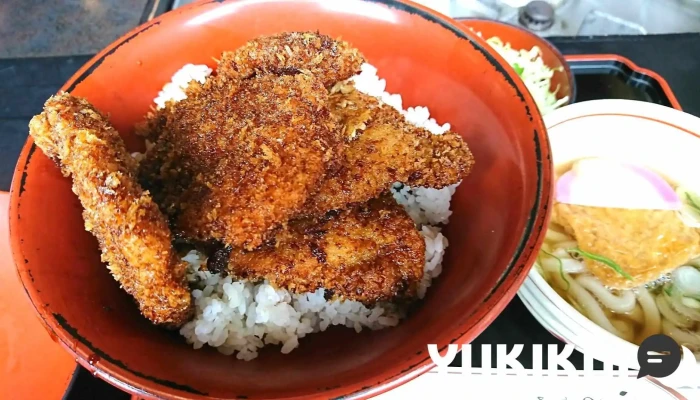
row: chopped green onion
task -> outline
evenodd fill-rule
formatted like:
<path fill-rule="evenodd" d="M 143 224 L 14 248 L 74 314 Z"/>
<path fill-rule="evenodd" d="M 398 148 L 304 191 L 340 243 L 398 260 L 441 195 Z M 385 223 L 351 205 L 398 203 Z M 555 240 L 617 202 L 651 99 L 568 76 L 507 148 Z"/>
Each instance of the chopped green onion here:
<path fill-rule="evenodd" d="M 626 272 L 617 264 L 613 261 L 606 257 L 586 252 L 578 248 L 577 248 L 567 250 L 570 252 L 574 252 L 582 256 L 601 263 L 605 264 L 614 270 L 622 276 L 628 280 L 633 280 L 632 276 Z"/>
<path fill-rule="evenodd" d="M 674 284 L 674 289 L 677 289 L 683 296 L 700 296 L 700 271 L 693 266 L 688 265 L 684 265 L 671 272 L 671 280 Z"/>
<path fill-rule="evenodd" d="M 700 205 L 697 204 L 693 198 L 690 193 L 686 192 L 686 197 L 688 201 L 690 206 L 697 212 L 700 213 Z"/>
<path fill-rule="evenodd" d="M 668 286 L 664 286 L 663 290 L 667 296 L 671 297 L 673 292 L 673 286 L 671 285 L 666 285 Z"/>
<path fill-rule="evenodd" d="M 673 297 L 673 295 L 676 290 L 675 286 L 671 284 L 667 284 L 669 285 L 663 287 L 663 290 L 665 294 L 669 297 Z M 700 296 L 696 295 L 691 295 L 681 294 L 681 297 L 683 297 L 695 300 L 700 302 Z"/>
<path fill-rule="evenodd" d="M 541 249 L 542 252 L 551 257 L 555 258 L 558 262 L 559 268 L 559 272 L 561 277 L 567 285 L 566 290 L 567 291 L 568 291 L 570 287 L 570 283 L 569 282 L 566 278 L 564 274 L 563 268 L 563 264 L 560 258 L 550 253 L 545 250 Z"/>
<path fill-rule="evenodd" d="M 517 63 L 513 63 L 513 67 L 518 75 L 521 77 L 524 71 L 524 67 L 520 66 L 521 65 Z"/>
<path fill-rule="evenodd" d="M 696 309 L 700 309 L 700 301 L 692 297 L 687 297 L 687 296 L 681 298 L 681 303 L 687 307 L 693 308 Z"/>
<path fill-rule="evenodd" d="M 545 274 L 545 272 L 540 264 L 537 261 L 534 263 L 534 267 L 540 275 L 544 276 Z"/>

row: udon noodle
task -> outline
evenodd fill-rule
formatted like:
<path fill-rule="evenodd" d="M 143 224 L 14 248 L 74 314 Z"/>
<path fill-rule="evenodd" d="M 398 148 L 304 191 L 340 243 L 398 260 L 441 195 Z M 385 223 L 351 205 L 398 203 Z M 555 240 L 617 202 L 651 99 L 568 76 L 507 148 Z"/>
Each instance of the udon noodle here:
<path fill-rule="evenodd" d="M 589 271 L 576 239 L 567 233 L 567 229 L 553 221 L 549 227 L 535 266 L 557 293 L 576 309 L 593 322 L 613 334 L 632 343 L 639 344 L 649 336 L 660 333 L 666 334 L 695 353 L 700 355 L 700 257 L 690 260 L 669 273 L 665 273 L 654 280 L 630 289 L 614 289 L 605 286 L 600 279 Z M 699 209 L 694 207 L 692 194 L 674 185 L 685 204 L 677 214 L 689 226 L 700 227 L 698 216 Z M 621 269 L 625 270 L 626 265 L 620 265 Z"/>

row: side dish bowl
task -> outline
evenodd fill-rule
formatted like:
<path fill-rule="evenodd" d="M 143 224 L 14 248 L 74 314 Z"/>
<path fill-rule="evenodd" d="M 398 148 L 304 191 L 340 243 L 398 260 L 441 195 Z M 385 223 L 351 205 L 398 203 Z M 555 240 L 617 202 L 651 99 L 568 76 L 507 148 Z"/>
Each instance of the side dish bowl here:
<path fill-rule="evenodd" d="M 545 68 L 553 70 L 549 84 L 549 91 L 555 94 L 549 103 L 540 90 L 533 94 L 538 102 L 545 104 L 553 104 L 555 100 L 561 103 L 557 107 L 562 107 L 576 102 L 576 83 L 571 70 L 564 56 L 547 40 L 526 29 L 510 24 L 498 21 L 466 18 L 458 21 L 462 24 L 475 32 L 479 33 L 481 37 L 497 45 L 502 51 L 506 51 L 504 46 L 508 46 L 513 51 L 509 51 L 513 60 L 517 60 L 514 51 L 521 52 L 520 59 L 526 54 L 530 56 L 535 55 L 535 63 L 530 63 L 529 69 L 538 69 L 534 71 L 527 71 L 534 79 L 539 78 L 544 72 L 537 64 L 541 61 Z M 526 66 L 519 66 L 510 65 L 518 72 L 525 72 Z M 543 115 L 551 111 L 550 106 L 544 110 L 540 109 Z M 538 49 L 539 53 L 531 52 L 534 48 Z M 534 87 L 539 86 L 531 83 Z"/>
<path fill-rule="evenodd" d="M 700 185 L 692 160 L 700 149 L 700 119 L 691 115 L 675 109 L 651 103 L 627 100 L 597 100 L 574 104 L 546 116 L 545 120 L 552 147 L 552 154 L 555 167 L 586 158 L 599 158 L 646 166 L 682 186 L 697 189 Z M 545 328 L 562 341 L 575 345 L 578 350 L 602 362 L 634 368 L 640 368 L 637 359 L 638 345 L 617 336 L 591 321 L 557 293 L 537 268 L 533 268 L 518 294 L 528 309 Z M 668 334 L 681 344 L 683 339 L 672 334 Z M 662 378 L 662 382 L 671 382 Z M 688 384 L 681 380 L 679 384 Z"/>
<path fill-rule="evenodd" d="M 13 257 L 25 290 L 50 335 L 95 375 L 131 393 L 155 398 L 365 398 L 389 390 L 429 370 L 433 366 L 426 345 L 437 344 L 443 354 L 449 343 L 468 343 L 481 333 L 513 297 L 529 271 L 544 236 L 552 190 L 552 167 L 547 136 L 535 102 L 518 76 L 485 41 L 457 23 L 414 3 L 389 0 L 311 1 L 246 1 L 201 2 L 178 9 L 133 30 L 95 56 L 64 85 L 63 90 L 85 98 L 108 115 L 131 151 L 143 151 L 144 143 L 132 132 L 172 74 L 187 63 L 215 66 L 214 58 L 257 36 L 288 31 L 316 31 L 346 40 L 359 49 L 387 83 L 387 91 L 402 94 L 405 107 L 426 105 L 439 124 L 447 122 L 467 140 L 476 160 L 474 171 L 458 188 L 453 198 L 450 223 L 443 232 L 450 242 L 443 265 L 444 270 L 414 314 L 394 328 L 371 332 L 340 328 L 303 338 L 297 350 L 285 355 L 277 349 L 262 351 L 259 358 L 247 363 L 206 348 L 194 350 L 177 334 L 151 326 L 101 263 L 97 242 L 85 229 L 78 198 L 72 193 L 70 180 L 29 139 L 22 151 L 12 184 L 9 216 Z"/>

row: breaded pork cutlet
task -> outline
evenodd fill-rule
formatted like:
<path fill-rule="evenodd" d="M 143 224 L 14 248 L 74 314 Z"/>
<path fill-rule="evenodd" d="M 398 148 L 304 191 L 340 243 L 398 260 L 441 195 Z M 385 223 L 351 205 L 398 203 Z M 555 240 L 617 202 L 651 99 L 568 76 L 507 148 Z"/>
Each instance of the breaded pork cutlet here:
<path fill-rule="evenodd" d="M 260 245 L 272 230 L 282 225 L 295 215 L 318 188 L 330 164 L 336 159 L 344 144 L 339 127 L 329 110 L 327 83 L 348 78 L 359 71 L 364 58 L 347 44 L 322 35 L 309 33 L 286 33 L 281 35 L 255 39 L 234 52 L 224 54 L 215 75 L 202 85 L 194 81 L 187 90 L 187 98 L 166 108 L 165 116 L 151 121 L 151 128 L 160 130 L 160 138 L 142 161 L 140 176 L 142 184 L 152 191 L 162 210 L 168 214 L 177 233 L 194 240 L 216 239 L 228 245 L 252 249 Z"/>
<path fill-rule="evenodd" d="M 315 76 L 320 79 L 325 87 L 329 87 L 358 73 L 365 60 L 361 53 L 346 42 L 334 39 L 328 36 L 311 32 L 289 32 L 280 34 L 260 37 L 250 41 L 233 52 L 224 52 L 217 68 L 217 74 L 240 79 L 245 79 L 255 74 L 261 74 L 270 73 L 279 75 L 300 72 Z"/>
<path fill-rule="evenodd" d="M 333 212 L 319 219 L 303 219 L 291 221 L 286 229 L 279 232 L 267 243 L 254 251 L 222 250 L 223 254 L 229 252 L 227 258 L 220 253 L 213 256 L 209 268 L 215 270 L 223 268 L 231 275 L 243 279 L 259 280 L 266 279 L 273 285 L 297 293 L 313 292 L 323 287 L 331 295 L 362 302 L 368 305 L 382 301 L 395 301 L 410 300 L 416 297 L 418 285 L 422 278 L 425 261 L 425 242 L 405 210 L 388 196 L 372 200 L 364 205 L 339 212 Z"/>
<path fill-rule="evenodd" d="M 256 75 L 271 74 L 279 75 L 303 73 L 317 77 L 327 88 L 358 73 L 365 60 L 361 53 L 346 42 L 313 32 L 288 32 L 275 35 L 262 36 L 252 40 L 236 50 L 223 52 L 215 74 L 230 82 L 240 81 Z M 147 115 L 146 120 L 137 126 L 137 133 L 155 142 L 165 125 L 166 113 L 170 112 L 173 102 L 168 102 L 164 109 L 155 110 Z M 201 90 L 201 85 L 193 80 L 185 92 Z"/>
<path fill-rule="evenodd" d="M 336 167 L 328 173 L 317 194 L 310 199 L 302 210 L 302 215 L 322 215 L 330 210 L 342 209 L 357 204 L 361 204 L 390 189 L 392 183 L 399 182 L 412 186 L 442 188 L 459 182 L 470 173 L 475 160 L 465 141 L 457 134 L 450 131 L 437 135 L 411 124 L 393 107 L 379 103 L 376 98 L 359 92 L 350 84 L 340 84 L 335 87 L 334 93 L 330 96 L 331 110 L 343 126 L 346 143 Z"/>
<path fill-rule="evenodd" d="M 72 177 L 73 191 L 77 194 L 82 205 L 86 229 L 98 239 L 103 258 L 117 282 L 137 301 L 144 316 L 156 324 L 175 327 L 187 321 L 192 313 L 192 302 L 185 275 L 186 264 L 180 261 L 171 245 L 171 236 L 166 219 L 148 194 L 137 182 L 135 174 L 136 163 L 127 151 L 119 134 L 110 124 L 107 118 L 85 100 L 63 93 L 52 97 L 46 102 L 42 113 L 34 117 L 29 124 L 30 133 L 38 147 L 59 165 L 64 175 Z"/>
<path fill-rule="evenodd" d="M 173 106 L 168 116 L 165 130 L 145 161 L 142 169 L 145 184 L 156 192 L 162 209 L 172 217 L 174 230 L 186 237 L 197 240 L 216 239 L 226 244 L 251 249 L 260 245 L 270 230 L 284 223 L 299 210 L 323 178 L 328 163 L 342 142 L 339 133 L 327 107 L 328 93 L 319 80 L 306 74 L 281 75 L 266 74 L 233 83 L 214 80 Z"/>

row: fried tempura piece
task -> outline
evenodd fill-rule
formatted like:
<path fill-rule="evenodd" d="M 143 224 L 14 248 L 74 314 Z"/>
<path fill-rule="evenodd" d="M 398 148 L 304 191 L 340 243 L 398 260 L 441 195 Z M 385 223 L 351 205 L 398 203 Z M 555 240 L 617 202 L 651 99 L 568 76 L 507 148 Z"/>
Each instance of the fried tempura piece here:
<path fill-rule="evenodd" d="M 325 87 L 329 87 L 340 81 L 344 80 L 359 72 L 361 66 L 364 62 L 364 58 L 361 53 L 346 42 L 339 40 L 335 40 L 328 36 L 311 32 L 288 32 L 270 36 L 263 36 L 250 41 L 240 48 L 232 52 L 224 52 L 221 59 L 216 74 L 245 79 L 255 74 L 270 73 L 281 75 L 301 71 L 319 78 Z"/>
<path fill-rule="evenodd" d="M 156 324 L 175 327 L 187 321 L 192 313 L 191 295 L 186 282 L 185 272 L 186 264 L 180 261 L 171 245 L 171 235 L 165 218 L 156 205 L 136 181 L 134 160 L 127 151 L 118 133 L 109 123 L 107 118 L 85 100 L 65 93 L 51 97 L 46 103 L 43 112 L 32 119 L 29 125 L 30 133 L 38 147 L 59 165 L 64 175 L 72 177 L 73 191 L 77 194 L 84 209 L 85 228 L 97 238 L 102 252 L 102 260 L 107 263 L 112 274 L 125 290 L 136 299 L 144 316 Z"/>
<path fill-rule="evenodd" d="M 251 252 L 238 250 L 231 251 L 226 269 L 232 275 L 240 278 L 253 280 L 266 279 L 273 285 L 298 293 L 312 292 L 323 287 L 332 295 L 363 302 L 368 305 L 380 301 L 410 300 L 416 296 L 418 285 L 422 278 L 425 259 L 425 242 L 405 210 L 388 196 L 348 210 L 331 213 L 320 219 L 303 219 L 290 222 L 288 228 L 277 233 L 270 242 Z M 220 255 L 212 258 L 221 260 Z"/>
<path fill-rule="evenodd" d="M 624 289 L 633 288 L 655 280 L 690 260 L 700 255 L 700 237 L 697 230 L 684 224 L 673 210 L 640 210 L 594 207 L 557 203 L 553 209 L 552 220 L 560 225 L 576 240 L 583 251 L 610 259 L 634 279 L 628 279 L 604 263 L 583 257 L 586 266 L 590 272 L 600 279 L 603 284 L 611 288 Z"/>
<path fill-rule="evenodd" d="M 474 163 L 473 156 L 464 140 L 452 131 L 437 135 L 408 123 L 398 111 L 390 106 L 378 103 L 377 99 L 355 90 L 352 86 L 343 85 L 331 97 L 331 110 L 345 126 L 344 132 L 348 140 L 336 168 L 329 172 L 319 191 L 304 207 L 304 215 L 321 215 L 330 210 L 343 209 L 354 204 L 361 204 L 389 189 L 393 183 L 399 182 L 412 186 L 439 188 L 458 183 L 469 174 Z"/>
<path fill-rule="evenodd" d="M 278 76 L 267 74 L 240 81 L 221 79 L 208 81 L 200 90 L 190 92 L 187 99 L 174 104 L 161 137 L 143 163 L 142 176 L 146 186 L 154 190 L 162 210 L 171 215 L 175 229 L 186 237 L 198 240 L 216 239 L 230 245 L 251 249 L 260 245 L 270 230 L 284 223 L 297 212 L 318 186 L 325 173 L 326 165 L 343 142 L 328 109 L 328 92 L 319 80 L 304 74 Z"/>

